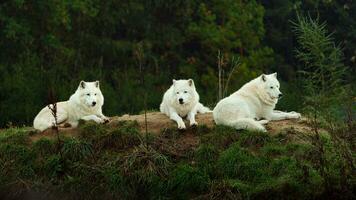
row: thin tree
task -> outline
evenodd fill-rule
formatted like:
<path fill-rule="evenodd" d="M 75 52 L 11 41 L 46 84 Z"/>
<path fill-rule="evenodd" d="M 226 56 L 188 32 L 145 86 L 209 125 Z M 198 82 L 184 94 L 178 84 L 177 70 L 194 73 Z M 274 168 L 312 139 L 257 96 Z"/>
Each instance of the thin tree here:
<path fill-rule="evenodd" d="M 140 82 L 143 89 L 143 100 L 145 124 L 145 142 L 147 146 L 148 129 L 147 118 L 147 93 L 145 79 L 145 67 L 144 63 L 145 57 L 144 53 L 143 44 L 141 41 L 140 43 L 138 43 L 134 51 L 134 56 L 136 57 L 138 66 L 139 66 L 140 78 L 141 78 Z"/>

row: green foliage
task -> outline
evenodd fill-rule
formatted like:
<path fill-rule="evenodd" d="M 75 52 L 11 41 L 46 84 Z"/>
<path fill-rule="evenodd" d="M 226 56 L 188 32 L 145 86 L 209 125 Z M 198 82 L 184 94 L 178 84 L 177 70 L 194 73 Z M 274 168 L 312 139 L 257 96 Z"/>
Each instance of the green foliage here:
<path fill-rule="evenodd" d="M 81 141 L 76 139 L 67 139 L 69 140 L 65 140 L 62 147 L 63 156 L 67 159 L 73 161 L 80 161 L 80 160 L 89 156 L 92 155 L 93 151 L 92 146 L 91 144 L 85 141 Z"/>
<path fill-rule="evenodd" d="M 27 130 L 18 128 L 11 128 L 4 131 L 2 131 L 0 135 L 0 142 L 4 143 L 13 144 L 18 144 L 25 145 L 29 143 L 29 141 L 28 137 L 29 133 Z"/>
<path fill-rule="evenodd" d="M 297 58 L 303 63 L 304 67 L 302 71 L 305 94 L 304 94 L 306 110 L 312 115 L 324 115 L 330 112 L 329 116 L 332 116 L 332 112 L 331 108 L 340 103 L 343 96 L 344 90 L 342 81 L 346 71 L 346 67 L 342 64 L 343 54 L 340 46 L 336 46 L 333 40 L 332 35 L 327 33 L 326 23 L 321 23 L 317 20 L 300 16 L 298 16 L 298 21 L 293 24 L 294 31 L 297 36 L 297 41 L 300 46 L 296 51 Z"/>
<path fill-rule="evenodd" d="M 34 143 L 33 142 L 32 150 L 38 154 L 42 157 L 48 157 L 50 155 L 54 154 L 56 151 L 56 147 L 57 149 L 55 142 L 52 140 L 44 138 L 42 138 Z"/>
<path fill-rule="evenodd" d="M 209 177 L 201 171 L 198 170 L 198 169 L 185 164 L 181 165 L 178 165 L 176 169 L 173 171 L 171 176 L 168 182 L 168 186 L 169 190 L 173 193 L 173 197 L 174 195 L 180 199 L 189 198 L 188 194 L 194 193 L 198 193 L 202 192 L 207 189 L 209 182 Z"/>
<path fill-rule="evenodd" d="M 262 146 L 265 144 L 271 141 L 271 139 L 268 133 L 262 132 L 257 132 L 245 131 L 241 133 L 241 137 L 239 139 L 239 144 L 243 147 L 251 147 L 249 146 L 258 147 Z"/>
<path fill-rule="evenodd" d="M 255 156 L 246 150 L 242 148 L 238 145 L 235 144 L 223 152 L 221 154 L 218 161 L 218 169 L 224 177 L 228 177 L 235 178 L 245 181 L 256 181 L 263 177 L 263 168 L 266 168 L 267 160 Z"/>
<path fill-rule="evenodd" d="M 202 142 L 211 144 L 217 147 L 218 148 L 225 148 L 236 141 L 239 137 L 239 133 L 233 128 L 225 126 L 219 126 L 219 125 L 210 130 L 210 133 L 202 135 Z"/>
<path fill-rule="evenodd" d="M 49 179 L 55 179 L 63 173 L 64 167 L 62 158 L 58 155 L 54 154 L 55 155 L 51 155 L 45 162 L 43 166 L 44 172 Z"/>
<path fill-rule="evenodd" d="M 347 135 L 351 136 L 354 128 L 351 124 L 353 117 L 350 117 L 352 107 L 344 105 L 349 105 L 352 100 L 354 92 L 346 92 L 346 86 L 342 79 L 346 77 L 347 68 L 343 63 L 343 53 L 341 47 L 334 44 L 333 37 L 327 32 L 326 23 L 321 23 L 317 20 L 313 20 L 311 17 L 307 18 L 298 16 L 298 20 L 294 25 L 294 30 L 297 36 L 297 40 L 300 46 L 296 53 L 299 60 L 303 63 L 305 71 L 303 71 L 305 78 L 304 82 L 306 109 L 312 128 L 313 135 L 311 135 L 313 156 L 315 161 L 313 164 L 318 169 L 323 180 L 323 187 L 326 194 L 332 194 L 336 191 L 341 191 L 343 187 L 339 185 L 341 182 L 334 182 L 335 173 L 345 178 L 342 185 L 349 185 L 350 178 L 350 170 L 355 169 L 354 159 L 351 152 L 351 146 L 349 140 L 346 140 L 341 137 L 344 131 L 341 131 L 346 124 L 340 116 L 340 109 L 345 106 L 348 113 L 348 128 Z M 322 134 L 321 127 L 330 130 L 331 135 Z M 335 168 L 343 169 L 340 171 L 334 171 L 332 165 L 339 165 Z"/>
<path fill-rule="evenodd" d="M 104 126 L 91 122 L 80 122 L 78 138 L 61 138 L 60 142 L 42 138 L 35 142 L 30 141 L 31 131 L 24 128 L 12 128 L 0 131 L 0 198 L 28 196 L 26 192 L 39 191 L 55 194 L 62 194 L 65 199 L 284 199 L 354 199 L 355 177 L 354 136 L 354 105 L 355 25 L 356 6 L 354 2 L 329 1 L 259 0 L 244 1 L 226 0 L 189 1 L 173 0 L 148 1 L 138 0 L 125 1 L 121 0 L 27 1 L 18 0 L 2 3 L 0 10 L 0 118 L 0 127 L 27 124 L 31 124 L 36 113 L 48 103 L 48 90 L 53 89 L 58 100 L 66 100 L 75 90 L 80 80 L 100 80 L 105 99 L 104 113 L 110 116 L 125 113 L 137 113 L 144 108 L 157 109 L 163 93 L 169 87 L 172 78 L 194 78 L 203 103 L 213 105 L 217 102 L 218 80 L 217 54 L 221 52 L 224 78 L 234 58 L 239 58 L 239 65 L 232 73 L 226 95 L 236 90 L 247 81 L 263 72 L 277 71 L 282 80 L 281 89 L 285 96 L 278 105 L 279 109 L 302 109 L 306 106 L 307 113 L 328 118 L 328 122 L 315 120 L 312 134 L 308 131 L 301 133 L 291 129 L 275 135 L 246 131 L 240 131 L 224 126 L 208 127 L 201 125 L 193 131 L 198 143 L 189 147 L 190 156 L 178 156 L 169 152 L 182 152 L 180 141 L 186 136 L 175 129 L 165 130 L 163 136 L 149 136 L 149 140 L 143 140 L 138 124 L 126 122 L 108 126 Z M 296 9 L 301 12 L 311 11 L 310 16 L 318 16 L 329 24 L 299 16 L 292 30 L 288 20 L 294 21 Z M 293 56 L 294 40 L 293 29 L 298 43 L 297 60 Z M 302 69 L 304 79 L 295 80 L 295 70 Z M 335 123 L 334 118 L 348 120 L 348 124 Z M 342 42 L 343 47 L 334 44 L 333 37 Z M 328 30 L 334 30 L 333 35 L 328 34 Z M 300 104 L 302 96 L 306 104 Z M 163 138 L 167 145 L 162 145 Z"/>
<path fill-rule="evenodd" d="M 115 127 L 110 129 L 103 126 L 94 122 L 89 122 L 83 123 L 80 127 L 80 137 L 86 140 L 93 145 L 94 149 L 104 149 L 102 148 L 108 149 L 112 148 L 113 149 L 121 149 L 131 147 L 140 144 L 142 141 L 142 137 L 138 130 L 138 126 L 137 122 L 125 121 L 127 122 L 121 122 L 115 125 Z"/>
<path fill-rule="evenodd" d="M 210 0 L 206 1 L 197 0 L 189 1 L 149 1 L 135 0 L 128 2 L 121 0 L 111 0 L 103 2 L 95 0 L 58 1 L 9 1 L 1 5 L 0 14 L 1 18 L 0 45 L 2 52 L 0 56 L 0 113 L 0 126 L 5 127 L 9 121 L 15 124 L 30 124 L 35 116 L 48 102 L 48 92 L 52 88 L 58 101 L 66 100 L 75 90 L 80 80 L 100 80 L 105 100 L 104 113 L 110 116 L 125 113 L 137 113 L 145 108 L 143 95 L 147 93 L 147 109 L 157 109 L 163 93 L 169 87 L 172 78 L 193 78 L 204 103 L 212 105 L 216 103 L 218 86 L 217 75 L 216 57 L 219 49 L 227 60 L 240 57 L 241 65 L 232 76 L 228 93 L 237 89 L 248 80 L 254 77 L 273 64 L 273 50 L 262 43 L 265 31 L 263 21 L 265 10 L 257 1 Z M 137 54 L 137 48 L 141 46 L 141 54 Z"/>

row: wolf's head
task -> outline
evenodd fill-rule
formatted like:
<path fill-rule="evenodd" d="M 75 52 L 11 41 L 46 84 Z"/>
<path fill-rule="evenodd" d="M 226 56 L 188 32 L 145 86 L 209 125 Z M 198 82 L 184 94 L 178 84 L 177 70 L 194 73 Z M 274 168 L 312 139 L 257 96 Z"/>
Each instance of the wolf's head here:
<path fill-rule="evenodd" d="M 104 101 L 104 99 L 100 89 L 99 81 L 91 82 L 89 82 L 81 81 L 78 87 L 77 91 L 79 95 L 79 99 L 80 103 L 90 108 L 100 107 L 103 105 Z"/>
<path fill-rule="evenodd" d="M 183 105 L 191 102 L 195 96 L 196 91 L 195 87 L 194 82 L 192 79 L 186 80 L 174 80 L 173 78 L 173 90 L 175 98 L 175 102 L 181 105 Z"/>
<path fill-rule="evenodd" d="M 259 90 L 263 92 L 265 97 L 269 98 L 269 100 L 277 101 L 278 99 L 282 97 L 282 94 L 279 89 L 280 89 L 280 85 L 278 80 L 277 79 L 277 73 L 267 75 L 263 74 L 258 78 L 261 80 L 259 80 L 261 84 L 259 84 Z"/>

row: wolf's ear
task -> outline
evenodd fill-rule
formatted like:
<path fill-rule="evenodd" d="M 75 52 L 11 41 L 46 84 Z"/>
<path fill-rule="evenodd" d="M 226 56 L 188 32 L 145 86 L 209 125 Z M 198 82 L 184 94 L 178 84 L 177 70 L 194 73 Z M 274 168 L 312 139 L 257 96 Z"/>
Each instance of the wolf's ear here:
<path fill-rule="evenodd" d="M 85 81 L 82 80 L 79 85 L 80 88 L 83 89 L 84 89 L 86 85 Z"/>
<path fill-rule="evenodd" d="M 277 77 L 277 72 L 276 72 L 272 74 L 276 79 Z"/>
<path fill-rule="evenodd" d="M 194 86 L 194 82 L 193 79 L 189 79 L 188 82 L 189 86 Z"/>
<path fill-rule="evenodd" d="M 266 76 L 267 75 L 263 74 L 261 76 L 262 81 L 265 82 L 266 82 Z"/>
<path fill-rule="evenodd" d="M 99 86 L 99 81 L 97 81 L 96 80 L 95 85 L 98 89 L 100 85 Z"/>
<path fill-rule="evenodd" d="M 175 85 L 176 81 L 174 78 L 172 81 L 173 85 Z"/>

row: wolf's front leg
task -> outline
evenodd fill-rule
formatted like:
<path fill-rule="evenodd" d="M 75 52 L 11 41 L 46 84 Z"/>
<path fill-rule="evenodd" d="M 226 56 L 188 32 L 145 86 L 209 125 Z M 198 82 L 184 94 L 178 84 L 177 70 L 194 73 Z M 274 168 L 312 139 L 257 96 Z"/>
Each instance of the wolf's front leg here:
<path fill-rule="evenodd" d="M 199 124 L 195 121 L 195 117 L 196 113 L 195 111 L 192 111 L 188 113 L 187 118 L 190 122 L 190 126 L 196 126 Z"/>
<path fill-rule="evenodd" d="M 186 129 L 186 128 L 185 124 L 182 118 L 175 112 L 171 112 L 170 115 L 170 119 L 176 121 L 178 125 L 178 129 Z"/>
<path fill-rule="evenodd" d="M 101 118 L 95 115 L 87 115 L 89 116 L 85 116 L 80 119 L 87 121 L 88 121 L 92 120 L 96 122 L 97 123 L 104 123 L 105 122 L 104 119 Z"/>
<path fill-rule="evenodd" d="M 267 118 L 271 119 L 272 120 L 277 120 L 292 119 L 296 119 L 301 118 L 301 114 L 293 111 L 291 112 L 284 112 L 276 110 L 273 110 Z"/>

